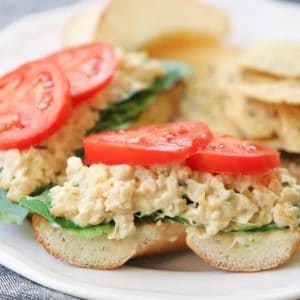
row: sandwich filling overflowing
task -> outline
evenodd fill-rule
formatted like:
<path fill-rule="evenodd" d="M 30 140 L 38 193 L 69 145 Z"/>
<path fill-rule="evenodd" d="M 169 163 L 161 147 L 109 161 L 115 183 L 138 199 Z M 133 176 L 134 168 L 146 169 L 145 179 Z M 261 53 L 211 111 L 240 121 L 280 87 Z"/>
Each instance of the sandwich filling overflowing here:
<path fill-rule="evenodd" d="M 183 164 L 172 164 L 164 166 L 154 166 L 150 168 L 121 165 L 110 166 L 102 164 L 96 164 L 89 166 L 83 165 L 81 158 L 72 157 L 68 159 L 65 183 L 54 187 L 40 196 L 21 198 L 20 203 L 46 218 L 55 226 L 61 226 L 73 234 L 89 237 L 105 234 L 111 239 L 123 239 L 134 233 L 137 225 L 141 222 L 178 222 L 197 227 L 201 230 L 203 238 L 215 235 L 221 231 L 259 231 L 288 229 L 297 231 L 299 220 L 299 212 L 300 188 L 285 169 L 275 169 L 261 176 L 255 176 L 215 174 L 193 171 Z M 43 213 L 46 207 L 47 214 Z"/>
<path fill-rule="evenodd" d="M 183 224 L 188 228 L 197 228 L 202 239 L 214 236 L 221 232 L 248 232 L 278 230 L 298 231 L 299 221 L 300 188 L 286 170 L 280 168 L 280 159 L 277 150 L 225 136 L 213 135 L 206 124 L 196 122 L 178 122 L 156 125 L 150 125 L 133 129 L 109 131 L 84 137 L 84 163 L 81 158 L 73 156 L 68 159 L 66 171 L 61 173 L 60 182 L 54 186 L 34 195 L 21 197 L 14 208 L 8 206 L 7 211 L 13 211 L 16 206 L 23 209 L 19 214 L 20 219 L 29 213 L 38 214 L 50 222 L 53 226 L 62 228 L 71 234 L 86 238 L 91 238 L 105 234 L 108 239 L 122 240 L 134 234 L 138 225 L 144 222 L 158 223 L 163 222 L 174 222 Z M 3 189 L 1 200 L 3 204 L 8 196 Z"/>

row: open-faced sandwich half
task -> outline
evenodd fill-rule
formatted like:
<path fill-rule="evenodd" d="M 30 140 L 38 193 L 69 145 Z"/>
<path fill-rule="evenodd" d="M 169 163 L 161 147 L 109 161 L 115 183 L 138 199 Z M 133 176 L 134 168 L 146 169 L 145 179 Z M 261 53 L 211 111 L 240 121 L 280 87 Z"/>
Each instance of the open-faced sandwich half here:
<path fill-rule="evenodd" d="M 110 129 L 125 128 L 129 126 L 172 120 L 176 115 L 178 104 L 183 92 L 183 86 L 182 79 L 189 74 L 190 70 L 186 65 L 172 62 L 148 60 L 142 53 L 125 53 L 107 44 L 91 44 L 73 48 L 67 49 L 36 61 L 28 63 L 0 78 L 0 188 L 6 192 L 9 200 L 17 201 L 20 197 L 29 195 L 46 186 L 55 183 L 64 171 L 67 158 L 74 153 L 80 154 L 82 147 L 82 138 L 87 134 L 100 132 Z"/>
<path fill-rule="evenodd" d="M 0 223 L 21 223 L 28 211 L 16 204 L 23 197 L 36 195 L 53 185 L 59 183 L 64 177 L 67 160 L 71 155 L 83 156 L 83 147 L 82 140 L 85 135 L 120 128 L 169 121 L 176 117 L 180 99 L 183 95 L 184 85 L 183 79 L 190 74 L 190 68 L 186 65 L 175 62 L 151 60 L 141 53 L 125 53 L 113 46 L 104 43 L 84 45 L 79 47 L 66 49 L 39 60 L 28 63 L 0 78 Z M 183 239 L 185 230 L 179 231 L 175 224 L 153 230 L 156 242 L 159 235 L 173 236 L 174 232 Z M 166 243 L 165 250 L 173 250 L 174 243 Z M 147 251 L 153 252 L 156 245 L 153 241 L 154 246 Z M 164 251 L 158 246 L 156 251 Z M 183 242 L 176 247 L 183 247 Z"/>
<path fill-rule="evenodd" d="M 184 245 L 183 230 L 187 233 L 186 240 L 189 247 L 204 260 L 216 267 L 233 271 L 259 271 L 274 268 L 286 262 L 296 250 L 300 242 L 299 231 L 299 212 L 300 188 L 286 170 L 279 168 L 280 161 L 278 152 L 270 148 L 224 136 L 213 136 L 205 124 L 194 122 L 179 122 L 173 123 L 147 126 L 134 129 L 111 131 L 86 137 L 84 141 L 84 160 L 75 156 L 68 159 L 65 178 L 57 185 L 33 197 L 22 197 L 19 202 L 20 206 L 33 214 L 32 220 L 36 238 L 51 255 L 75 265 L 86 267 L 103 269 L 114 268 L 123 264 L 131 258 L 145 253 L 160 252 L 169 248 L 173 249 Z"/>

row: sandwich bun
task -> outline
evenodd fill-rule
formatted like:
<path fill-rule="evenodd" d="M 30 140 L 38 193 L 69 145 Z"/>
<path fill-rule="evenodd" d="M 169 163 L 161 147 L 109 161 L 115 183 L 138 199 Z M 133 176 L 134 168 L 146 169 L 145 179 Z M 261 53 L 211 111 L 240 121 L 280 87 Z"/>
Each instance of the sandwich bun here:
<path fill-rule="evenodd" d="M 237 272 L 251 272 L 267 270 L 276 268 L 288 261 L 297 250 L 300 244 L 300 233 L 287 230 L 277 230 L 265 232 L 223 232 L 207 239 L 203 239 L 200 232 L 195 228 L 188 228 L 187 233 L 187 243 L 190 248 L 207 263 L 217 268 Z"/>
<path fill-rule="evenodd" d="M 169 223 L 150 223 L 138 225 L 134 234 L 122 240 L 110 240 L 104 235 L 89 239 L 85 239 L 77 236 L 71 235 L 62 229 L 53 227 L 47 220 L 37 215 L 32 215 L 32 222 L 35 238 L 45 249 L 49 254 L 58 259 L 80 267 L 98 269 L 113 269 L 121 266 L 126 263 L 129 259 L 139 256 L 156 254 L 186 249 L 185 234 L 185 226 L 181 224 Z"/>

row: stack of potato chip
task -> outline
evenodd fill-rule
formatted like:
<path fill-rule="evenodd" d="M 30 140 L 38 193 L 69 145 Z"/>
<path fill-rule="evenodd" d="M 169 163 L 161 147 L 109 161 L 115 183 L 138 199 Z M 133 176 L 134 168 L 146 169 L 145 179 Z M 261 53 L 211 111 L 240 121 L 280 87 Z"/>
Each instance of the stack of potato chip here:
<path fill-rule="evenodd" d="M 226 95 L 224 100 L 225 104 L 225 115 L 233 121 L 240 132 L 240 137 L 257 140 L 262 143 L 270 144 L 279 149 L 291 152 L 300 153 L 300 44 L 281 42 L 274 43 L 264 43 L 246 51 L 234 62 L 227 63 L 223 70 L 219 75 L 219 87 Z"/>
<path fill-rule="evenodd" d="M 178 60 L 182 59 L 191 64 L 194 70 L 194 75 L 186 81 L 186 94 L 181 109 L 181 118 L 196 121 L 201 121 L 207 123 L 214 132 L 221 133 L 225 133 L 236 136 L 240 135 L 239 131 L 234 122 L 224 114 L 224 99 L 225 95 L 223 90 L 218 87 L 218 80 L 219 74 L 224 64 L 235 59 L 237 54 L 237 50 L 226 46 L 219 42 L 205 39 L 198 39 L 187 47 L 185 42 L 185 48 L 175 56 L 172 49 L 172 58 Z"/>

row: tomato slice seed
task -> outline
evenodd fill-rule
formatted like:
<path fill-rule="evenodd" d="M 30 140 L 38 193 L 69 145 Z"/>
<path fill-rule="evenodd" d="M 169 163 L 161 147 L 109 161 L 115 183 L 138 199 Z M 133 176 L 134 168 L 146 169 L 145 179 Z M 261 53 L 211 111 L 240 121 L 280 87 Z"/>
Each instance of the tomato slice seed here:
<path fill-rule="evenodd" d="M 79 104 L 84 101 L 89 100 L 107 86 L 110 82 L 113 76 L 116 67 L 117 61 L 115 49 L 112 45 L 101 43 L 97 43 L 64 49 L 46 58 L 46 59 L 55 61 L 64 71 L 70 83 L 72 100 L 74 104 Z"/>
<path fill-rule="evenodd" d="M 69 84 L 63 72 L 57 65 L 52 62 L 44 61 L 35 61 L 26 64 L 6 75 L 0 78 L 0 149 L 9 149 L 13 148 L 24 149 L 40 144 L 60 128 L 68 117 L 71 110 L 71 105 Z"/>

